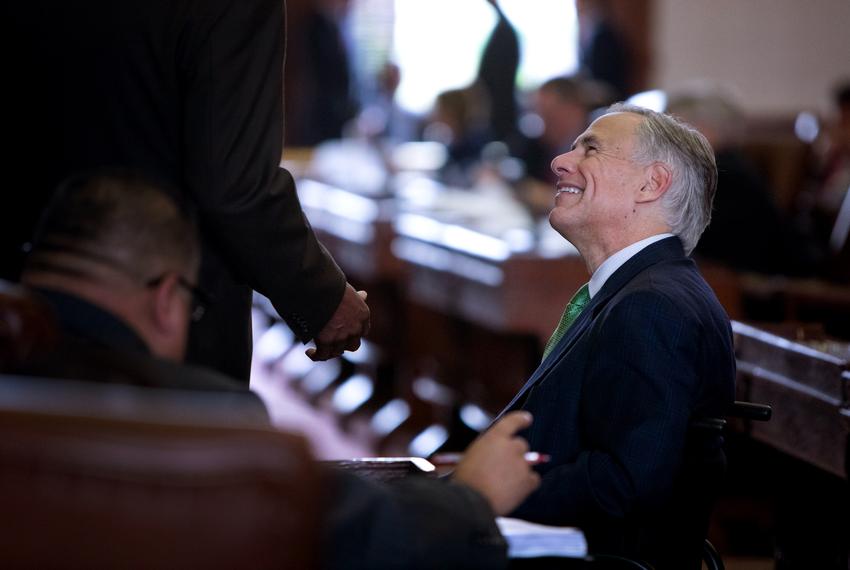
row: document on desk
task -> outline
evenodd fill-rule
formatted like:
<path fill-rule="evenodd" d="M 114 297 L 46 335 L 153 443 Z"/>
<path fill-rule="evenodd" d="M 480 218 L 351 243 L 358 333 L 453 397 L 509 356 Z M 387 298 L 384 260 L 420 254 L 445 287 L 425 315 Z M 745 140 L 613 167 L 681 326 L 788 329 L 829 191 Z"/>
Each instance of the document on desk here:
<path fill-rule="evenodd" d="M 580 558 L 587 555 L 587 544 L 584 534 L 580 529 L 573 527 L 558 527 L 543 525 L 513 518 L 497 517 L 496 521 L 508 544 L 508 558 L 526 558 L 552 556 L 557 557 Z"/>

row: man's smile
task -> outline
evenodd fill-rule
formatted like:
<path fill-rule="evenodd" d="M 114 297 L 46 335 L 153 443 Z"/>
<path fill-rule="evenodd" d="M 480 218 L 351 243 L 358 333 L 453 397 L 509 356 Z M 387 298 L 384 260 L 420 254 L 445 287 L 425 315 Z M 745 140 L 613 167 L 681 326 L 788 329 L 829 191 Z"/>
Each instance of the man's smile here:
<path fill-rule="evenodd" d="M 564 184 L 557 184 L 556 186 L 557 194 L 565 193 L 574 194 L 581 194 L 584 190 L 575 186 Z"/>

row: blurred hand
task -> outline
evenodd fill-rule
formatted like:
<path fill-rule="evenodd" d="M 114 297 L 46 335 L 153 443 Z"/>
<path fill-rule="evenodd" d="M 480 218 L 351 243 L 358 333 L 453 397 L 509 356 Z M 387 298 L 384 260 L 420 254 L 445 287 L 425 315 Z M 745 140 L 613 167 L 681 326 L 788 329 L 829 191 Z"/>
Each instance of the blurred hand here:
<path fill-rule="evenodd" d="M 531 425 L 532 417 L 528 412 L 516 411 L 505 415 L 501 420 L 474 441 L 467 449 L 454 474 L 454 479 L 471 487 L 482 494 L 489 502 L 497 515 L 505 515 L 514 510 L 540 483 L 540 477 L 525 460 L 524 455 L 528 450 L 528 443 L 515 433 Z"/>
<path fill-rule="evenodd" d="M 307 349 L 306 354 L 312 361 L 321 361 L 340 356 L 345 351 L 356 351 L 360 345 L 361 337 L 367 335 L 370 327 L 370 310 L 366 303 L 367 293 L 363 291 L 355 291 L 351 284 L 346 284 L 346 289 L 340 304 L 328 322 L 319 332 L 314 339 L 316 347 Z"/>

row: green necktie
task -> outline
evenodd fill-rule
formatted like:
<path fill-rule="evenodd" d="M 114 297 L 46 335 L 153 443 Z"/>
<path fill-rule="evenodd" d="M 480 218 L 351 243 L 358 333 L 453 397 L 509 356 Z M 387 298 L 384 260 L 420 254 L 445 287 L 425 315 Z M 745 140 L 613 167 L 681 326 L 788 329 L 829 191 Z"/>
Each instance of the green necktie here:
<path fill-rule="evenodd" d="M 584 284 L 574 295 L 567 305 L 555 330 L 545 346 L 543 356 L 544 361 L 553 348 L 557 345 L 571 325 L 580 314 L 586 305 L 590 298 L 588 288 L 588 284 Z"/>

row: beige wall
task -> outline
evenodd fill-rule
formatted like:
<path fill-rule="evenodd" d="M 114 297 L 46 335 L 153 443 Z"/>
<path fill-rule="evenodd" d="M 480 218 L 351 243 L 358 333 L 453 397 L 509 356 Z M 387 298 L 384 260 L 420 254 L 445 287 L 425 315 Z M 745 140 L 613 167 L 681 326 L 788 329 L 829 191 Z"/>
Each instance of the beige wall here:
<path fill-rule="evenodd" d="M 666 89 L 697 77 L 731 83 L 746 109 L 757 114 L 784 114 L 806 109 L 824 112 L 830 109 L 830 92 L 840 78 L 850 79 L 850 0 L 655 0 L 653 22 L 655 30 L 653 84 Z"/>

